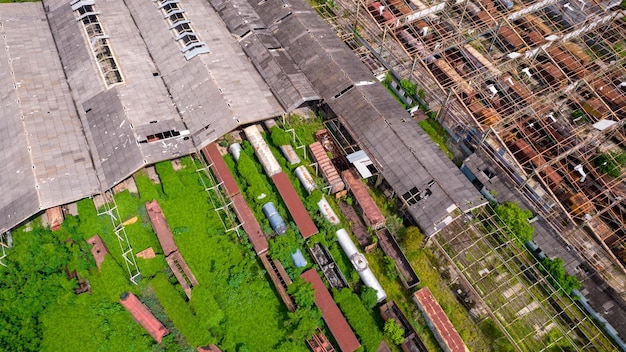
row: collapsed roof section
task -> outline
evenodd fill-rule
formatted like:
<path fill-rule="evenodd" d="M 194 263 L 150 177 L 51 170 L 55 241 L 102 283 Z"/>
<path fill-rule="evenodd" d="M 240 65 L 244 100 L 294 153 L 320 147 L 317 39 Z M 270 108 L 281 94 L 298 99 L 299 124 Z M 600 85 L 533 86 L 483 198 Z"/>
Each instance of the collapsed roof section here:
<path fill-rule="evenodd" d="M 0 162 L 3 170 L 0 185 L 0 232 L 4 232 L 39 211 L 60 204 L 69 203 L 94 193 L 98 190 L 98 185 L 86 142 L 69 91 L 42 6 L 36 3 L 3 4 L 0 13 L 0 86 L 6 87 L 0 95 L 0 145 L 3 152 Z"/>

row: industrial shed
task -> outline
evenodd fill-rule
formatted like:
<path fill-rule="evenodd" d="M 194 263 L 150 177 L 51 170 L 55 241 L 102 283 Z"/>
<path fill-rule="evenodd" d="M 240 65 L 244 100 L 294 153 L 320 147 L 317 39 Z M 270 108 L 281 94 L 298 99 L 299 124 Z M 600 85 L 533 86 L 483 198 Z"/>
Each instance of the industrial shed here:
<path fill-rule="evenodd" d="M 3 174 L 2 192 L 4 196 L 0 204 L 0 231 L 8 230 L 41 210 L 74 201 L 109 189 L 145 165 L 186 155 L 211 142 L 238 126 L 277 116 L 285 111 L 240 45 L 230 34 L 217 13 L 207 1 L 193 0 L 163 6 L 164 0 L 152 2 L 46 0 L 42 3 L 2 4 L 0 16 L 3 45 L 10 49 L 0 52 L 0 61 L 12 63 L 0 67 L 0 84 L 14 88 L 3 95 L 2 129 L 7 169 Z M 186 35 L 173 35 L 179 30 Z"/>
<path fill-rule="evenodd" d="M 278 0 L 225 3 L 191 0 L 164 5 L 164 1 L 142 2 L 45 0 L 43 4 L 3 4 L 2 16 L 11 18 L 2 30 L 10 47 L 17 48 L 27 42 L 22 38 L 41 38 L 37 53 L 29 60 L 42 60 L 39 65 L 30 65 L 22 71 L 14 69 L 15 75 L 30 78 L 48 74 L 39 81 L 69 82 L 69 86 L 55 83 L 58 90 L 56 102 L 66 106 L 39 123 L 42 134 L 58 129 L 47 138 L 62 138 L 64 142 L 46 144 L 39 154 L 29 139 L 21 137 L 30 124 L 16 120 L 17 110 L 5 113 L 12 125 L 6 130 L 7 161 L 11 171 L 3 174 L 9 182 L 3 183 L 7 195 L 0 205 L 2 217 L 1 230 L 9 229 L 43 209 L 72 201 L 107 190 L 144 166 L 194 152 L 238 126 L 274 117 L 297 106 L 321 99 L 369 156 L 373 166 L 405 204 L 408 211 L 426 234 L 432 235 L 458 215 L 484 203 L 480 195 L 402 108 L 373 77 L 371 73 L 304 0 L 289 1 L 289 6 Z M 35 116 L 44 116 L 35 106 L 46 106 L 48 99 L 29 91 L 19 96 L 39 99 L 32 106 L 21 100 L 21 109 Z M 4 102 L 11 110 L 18 99 L 11 91 Z M 1 80 L 11 87 L 14 81 L 3 66 Z M 4 59 L 17 58 L 16 51 L 8 50 Z M 17 92 L 28 86 L 15 84 Z M 239 42 L 235 37 L 244 36 L 249 29 L 249 34 Z"/>
<path fill-rule="evenodd" d="M 456 210 L 466 212 L 486 202 L 460 171 L 439 149 L 419 126 L 411 120 L 410 116 L 386 90 L 375 80 L 370 72 L 331 29 L 309 6 L 304 0 L 291 0 L 287 9 L 280 1 L 271 0 L 262 2 L 250 2 L 263 22 L 276 25 L 275 36 L 283 47 L 289 48 L 289 53 L 340 123 L 344 125 L 361 148 L 367 152 L 375 167 L 407 207 L 408 211 L 427 235 L 433 235 L 457 216 Z"/>
<path fill-rule="evenodd" d="M 81 130 L 81 124 L 73 104 L 68 85 L 65 81 L 64 72 L 50 33 L 43 8 L 40 3 L 1 4 L 0 19 L 0 42 L 3 48 L 0 52 L 0 84 L 3 88 L 0 98 L 0 135 L 2 174 L 0 178 L 0 232 L 4 232 L 38 212 L 51 207 L 75 201 L 97 192 L 98 184 L 94 168 L 91 162 L 86 140 Z"/>

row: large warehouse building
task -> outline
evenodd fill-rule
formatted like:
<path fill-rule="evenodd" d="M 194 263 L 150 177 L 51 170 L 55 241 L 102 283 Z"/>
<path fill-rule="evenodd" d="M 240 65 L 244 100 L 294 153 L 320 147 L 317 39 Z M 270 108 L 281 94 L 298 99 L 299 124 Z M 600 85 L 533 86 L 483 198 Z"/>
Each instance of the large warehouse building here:
<path fill-rule="evenodd" d="M 405 204 L 410 214 L 427 234 L 433 234 L 462 213 L 483 204 L 484 200 L 452 162 L 443 154 L 334 32 L 304 0 L 282 1 L 249 1 L 161 0 L 140 2 L 79 0 L 65 1 L 51 0 L 40 3 L 3 4 L 0 13 L 0 30 L 5 50 L 0 50 L 0 84 L 7 88 L 1 96 L 0 130 L 3 148 L 0 212 L 0 232 L 7 231 L 46 208 L 65 204 L 108 190 L 146 165 L 186 155 L 199 149 L 239 126 L 279 116 L 302 106 L 326 104 L 360 147 L 367 152 L 377 170 Z"/>

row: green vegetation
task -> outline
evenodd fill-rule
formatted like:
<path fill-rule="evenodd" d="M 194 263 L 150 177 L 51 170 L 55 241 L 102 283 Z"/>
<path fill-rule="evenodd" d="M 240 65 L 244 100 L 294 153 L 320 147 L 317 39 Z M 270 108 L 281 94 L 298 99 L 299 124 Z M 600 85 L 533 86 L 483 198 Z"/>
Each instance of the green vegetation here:
<path fill-rule="evenodd" d="M 454 154 L 448 148 L 446 144 L 448 139 L 448 135 L 446 130 L 444 129 L 442 125 L 437 122 L 433 116 L 429 116 L 427 119 L 423 120 L 418 123 L 419 125 L 438 146 L 442 150 L 446 156 L 452 160 L 454 159 Z"/>
<path fill-rule="evenodd" d="M 392 318 L 386 321 L 384 325 L 384 329 L 385 336 L 395 344 L 398 345 L 402 344 L 404 341 L 404 334 L 405 332 L 399 324 L 395 322 L 396 321 Z"/>
<path fill-rule="evenodd" d="M 245 190 L 248 199 L 254 200 L 255 203 L 262 205 L 270 200 L 262 196 L 271 194 L 267 181 L 264 180 L 265 176 L 260 170 L 258 170 L 256 165 L 252 158 L 247 153 L 243 152 L 240 155 L 237 165 L 237 170 L 245 182 L 242 190 Z"/>
<path fill-rule="evenodd" d="M 510 202 L 497 205 L 495 208 L 495 212 L 498 216 L 498 221 L 505 226 L 505 230 L 508 235 L 514 239 L 516 245 L 521 248 L 524 248 L 526 242 L 531 241 L 534 231 L 534 229 L 528 221 L 532 217 L 532 213 L 528 210 L 522 210 L 517 204 Z"/>
<path fill-rule="evenodd" d="M 301 318 L 290 316 L 274 292 L 247 241 L 225 232 L 202 187 L 191 158 L 183 158 L 183 169 L 175 173 L 170 162 L 159 163 L 156 168 L 163 183 L 155 186 L 143 172 L 135 175 L 139 196 L 125 191 L 114 195 L 123 220 L 137 215 L 139 221 L 125 228 L 135 252 L 152 246 L 158 254 L 154 259 L 136 259 L 144 277 L 138 286 L 131 285 L 121 255 L 121 251 L 106 215 L 98 216 L 91 199 L 79 201 L 79 218 L 68 217 L 59 232 L 51 232 L 35 222 L 30 233 L 23 228 L 13 231 L 14 245 L 6 259 L 9 266 L 0 268 L 1 297 L 0 320 L 3 328 L 0 332 L 0 344 L 13 350 L 34 351 L 94 351 L 99 350 L 122 351 L 191 351 L 195 346 L 216 343 L 224 350 L 241 351 L 266 351 L 270 350 L 303 351 L 307 349 L 299 331 L 309 332 Z M 158 241 L 151 228 L 143 203 L 158 198 L 180 251 L 201 284 L 192 290 L 192 300 L 188 301 L 164 261 Z M 159 346 L 119 303 L 119 295 L 125 291 L 134 292 L 172 332 Z M 99 272 L 84 240 L 96 233 L 100 234 L 110 251 Z M 66 266 L 90 281 L 92 294 L 75 295 L 76 280 L 67 280 L 65 273 Z M 305 321 L 319 323 L 318 314 Z"/>
<path fill-rule="evenodd" d="M 272 143 L 276 146 L 288 145 L 291 144 L 291 138 L 289 134 L 280 128 L 275 126 L 271 130 L 271 139 Z"/>
<path fill-rule="evenodd" d="M 345 316 L 348 322 L 355 332 L 366 351 L 376 351 L 382 340 L 383 336 L 376 322 L 370 314 L 357 295 L 349 289 L 344 289 L 340 291 L 333 290 L 333 296 L 339 307 Z"/>
<path fill-rule="evenodd" d="M 602 173 L 605 173 L 614 178 L 620 178 L 623 174 L 622 169 L 626 164 L 626 152 L 614 152 L 610 153 L 603 153 L 595 160 L 595 164 Z"/>
<path fill-rule="evenodd" d="M 506 338 L 500 329 L 492 319 L 489 318 L 480 323 L 480 327 L 482 331 L 489 339 L 493 341 L 493 350 L 500 352 L 511 352 L 515 350 L 511 344 Z"/>
<path fill-rule="evenodd" d="M 365 286 L 362 286 L 361 289 L 360 297 L 363 304 L 367 309 L 371 312 L 377 304 L 378 297 L 377 295 L 377 291 L 373 288 Z"/>
<path fill-rule="evenodd" d="M 287 326 L 291 328 L 292 332 L 290 337 L 292 341 L 296 342 L 311 338 L 317 327 L 322 326 L 321 321 L 321 313 L 315 304 L 314 298 L 315 292 L 311 284 L 298 277 L 296 281 L 291 284 L 288 288 L 288 292 L 294 299 L 298 308 L 295 312 L 289 313 L 290 319 Z"/>
<path fill-rule="evenodd" d="M 526 243 L 532 240 L 534 229 L 528 220 L 533 214 L 528 210 L 523 210 L 515 203 L 509 202 L 495 206 L 495 212 L 498 216 L 498 221 L 502 224 L 506 225 L 505 230 L 509 237 L 513 238 L 516 245 L 520 248 L 524 248 Z M 563 266 L 564 262 L 561 258 L 550 259 L 545 257 L 541 262 L 543 266 L 542 271 L 554 287 L 560 288 L 561 292 L 568 294 L 574 289 L 578 289 L 582 287 L 581 283 L 575 276 L 567 275 Z"/>
<path fill-rule="evenodd" d="M 581 282 L 574 276 L 566 274 L 564 267 L 564 263 L 563 259 L 558 257 L 554 259 L 551 259 L 546 257 L 541 260 L 542 267 L 539 269 L 545 274 L 549 274 L 547 276 L 548 280 L 554 287 L 559 289 L 563 293 L 570 294 L 573 289 L 580 289 L 582 286 Z"/>

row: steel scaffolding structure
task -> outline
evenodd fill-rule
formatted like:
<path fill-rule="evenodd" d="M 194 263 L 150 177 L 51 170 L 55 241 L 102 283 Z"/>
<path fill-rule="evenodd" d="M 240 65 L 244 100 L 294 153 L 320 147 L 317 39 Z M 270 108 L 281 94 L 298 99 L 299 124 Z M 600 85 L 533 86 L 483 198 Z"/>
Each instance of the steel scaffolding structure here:
<path fill-rule="evenodd" d="M 552 0 L 532 1 L 490 0 L 432 1 L 408 0 L 342 1 L 334 12 L 342 15 L 327 18 L 332 22 L 354 30 L 357 35 L 341 37 L 367 62 L 383 62 L 377 72 L 394 70 L 398 77 L 407 77 L 426 93 L 426 103 L 462 149 L 469 152 L 477 151 L 499 165 L 506 176 L 550 223 L 622 296 L 626 296 L 625 264 L 626 258 L 626 190 L 623 164 L 626 158 L 625 120 L 626 108 L 626 21 L 617 1 L 590 2 L 583 0 L 569 2 Z M 364 53 L 363 47 L 370 48 L 369 53 Z"/>

